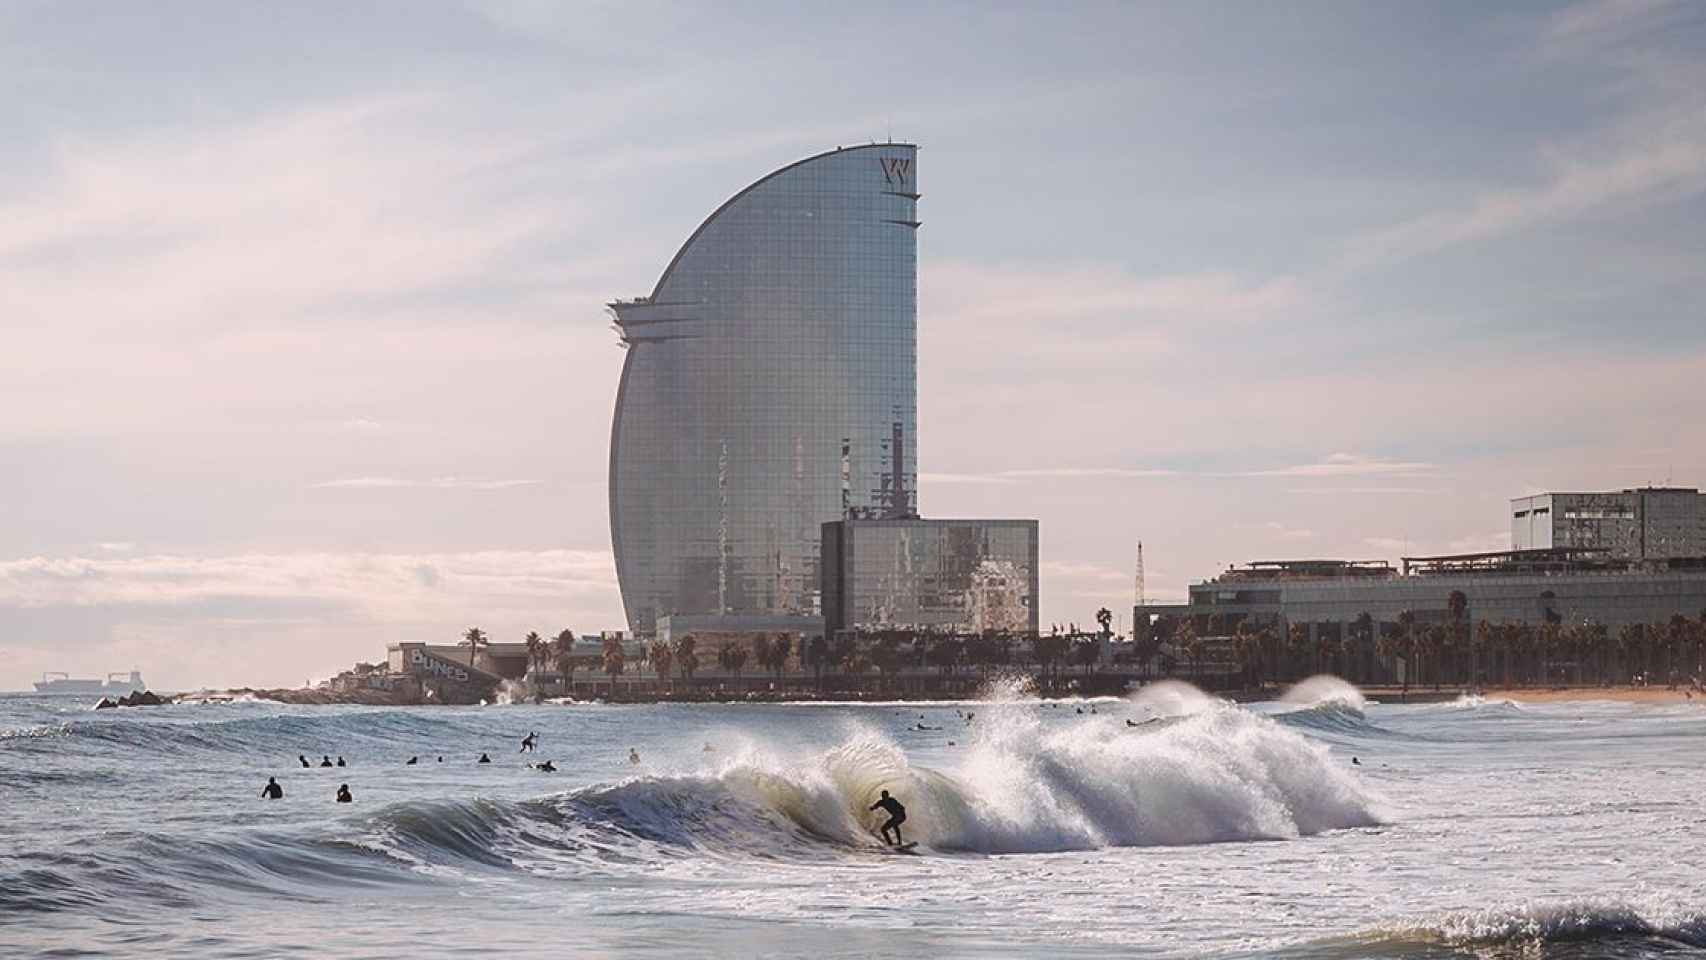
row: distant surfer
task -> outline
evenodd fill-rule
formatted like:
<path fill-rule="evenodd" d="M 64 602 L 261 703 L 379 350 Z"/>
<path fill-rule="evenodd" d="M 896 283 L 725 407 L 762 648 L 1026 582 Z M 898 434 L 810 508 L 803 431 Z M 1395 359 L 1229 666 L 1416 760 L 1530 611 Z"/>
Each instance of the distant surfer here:
<path fill-rule="evenodd" d="M 641 763 L 641 758 L 636 749 L 631 747 L 629 757 L 629 762 L 632 764 L 637 765 Z"/>
<path fill-rule="evenodd" d="M 1356 756 L 1352 756 L 1351 761 L 1352 765 L 1360 766 L 1360 760 Z"/>
<path fill-rule="evenodd" d="M 541 772 L 553 773 L 558 770 L 552 760 L 547 760 L 536 764 L 529 764 L 535 769 Z"/>
<path fill-rule="evenodd" d="M 900 825 L 906 821 L 905 807 L 886 790 L 882 790 L 880 799 L 868 809 L 871 811 L 882 810 L 889 814 L 889 818 L 880 828 L 884 841 L 892 846 L 898 846 L 902 844 Z M 892 830 L 895 838 L 890 842 L 888 833 Z"/>
<path fill-rule="evenodd" d="M 413 756 L 407 760 L 405 765 L 417 765 L 418 761 L 418 756 Z"/>
<path fill-rule="evenodd" d="M 489 756 L 483 752 L 480 756 L 477 762 L 479 764 L 487 764 L 491 763 Z"/>
<path fill-rule="evenodd" d="M 310 762 L 306 759 L 305 755 L 299 754 L 298 760 L 303 768 L 310 768 L 311 766 Z"/>
<path fill-rule="evenodd" d="M 346 766 L 344 758 L 340 755 L 336 762 L 336 767 L 342 767 Z"/>
<path fill-rule="evenodd" d="M 282 788 L 276 781 L 275 777 L 269 777 L 267 785 L 262 790 L 261 795 L 263 798 L 271 800 L 282 799 L 284 795 Z"/>
<path fill-rule="evenodd" d="M 347 783 L 340 785 L 336 794 L 336 802 L 341 803 L 348 803 L 353 802 L 353 797 L 350 791 Z"/>
<path fill-rule="evenodd" d="M 537 736 L 536 732 L 530 731 L 529 735 L 522 739 L 520 751 L 522 753 L 534 752 L 536 750 Z"/>
<path fill-rule="evenodd" d="M 333 765 L 329 756 L 330 755 L 323 755 L 322 762 L 318 765 L 323 768 L 332 767 Z"/>

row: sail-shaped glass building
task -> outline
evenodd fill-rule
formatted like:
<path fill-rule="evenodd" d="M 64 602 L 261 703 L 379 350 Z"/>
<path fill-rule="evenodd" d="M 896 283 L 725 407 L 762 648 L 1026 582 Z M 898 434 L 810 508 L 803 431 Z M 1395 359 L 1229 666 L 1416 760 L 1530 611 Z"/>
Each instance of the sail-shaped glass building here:
<path fill-rule="evenodd" d="M 615 408 L 610 457 L 609 491 L 613 549 L 630 630 L 650 637 L 660 616 L 692 614 L 749 617 L 821 616 L 819 545 L 823 522 L 916 516 L 916 379 L 917 147 L 906 143 L 839 148 L 786 166 L 750 184 L 714 211 L 674 255 L 649 296 L 609 304 L 627 352 Z"/>

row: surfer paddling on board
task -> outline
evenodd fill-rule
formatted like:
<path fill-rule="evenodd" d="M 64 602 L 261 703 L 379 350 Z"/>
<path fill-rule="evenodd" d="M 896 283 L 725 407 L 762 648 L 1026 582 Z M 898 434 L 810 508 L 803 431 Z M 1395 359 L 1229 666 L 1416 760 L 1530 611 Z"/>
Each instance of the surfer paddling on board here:
<path fill-rule="evenodd" d="M 880 827 L 884 842 L 892 846 L 898 846 L 902 844 L 900 825 L 906 821 L 906 812 L 904 806 L 890 795 L 887 790 L 882 790 L 880 799 L 868 809 L 872 811 L 881 809 L 889 814 L 889 819 Z M 895 835 L 893 840 L 888 839 L 891 829 Z"/>

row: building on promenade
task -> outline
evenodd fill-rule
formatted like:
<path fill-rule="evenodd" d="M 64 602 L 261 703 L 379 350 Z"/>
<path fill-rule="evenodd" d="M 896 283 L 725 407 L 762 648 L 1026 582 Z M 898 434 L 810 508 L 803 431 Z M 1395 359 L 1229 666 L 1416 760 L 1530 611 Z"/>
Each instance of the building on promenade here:
<path fill-rule="evenodd" d="M 1692 488 L 1645 487 L 1598 493 L 1546 493 L 1511 500 L 1511 542 L 1513 549 L 1584 548 L 1604 550 L 1612 558 L 1631 560 L 1706 556 L 1706 496 Z"/>
<path fill-rule="evenodd" d="M 916 145 L 878 144 L 836 149 L 778 169 L 744 188 L 710 214 L 670 260 L 649 295 L 609 304 L 626 355 L 615 405 L 609 468 L 610 517 L 617 574 L 630 631 L 638 637 L 652 637 L 664 616 L 821 617 L 819 557 L 822 523 L 851 516 L 894 518 L 916 516 L 916 273 L 919 188 Z"/>
<path fill-rule="evenodd" d="M 1679 614 L 1693 618 L 1706 611 L 1706 558 L 1676 558 L 1642 561 L 1612 559 L 1605 550 L 1554 548 L 1409 559 L 1398 569 L 1381 562 L 1293 561 L 1254 563 L 1189 587 L 1188 604 L 1135 607 L 1133 623 L 1146 623 L 1156 616 L 1191 617 L 1203 623 L 1205 629 L 1231 632 L 1240 621 L 1305 625 L 1350 624 L 1366 615 L 1378 626 L 1389 627 L 1407 615 L 1422 624 L 1452 620 L 1455 593 L 1468 623 L 1599 624 L 1611 628 L 1662 623 Z"/>
<path fill-rule="evenodd" d="M 916 519 L 890 520 L 849 519 L 822 525 L 823 610 L 826 632 L 896 629 L 1035 634 L 1039 628 L 1038 522 L 1034 520 Z"/>

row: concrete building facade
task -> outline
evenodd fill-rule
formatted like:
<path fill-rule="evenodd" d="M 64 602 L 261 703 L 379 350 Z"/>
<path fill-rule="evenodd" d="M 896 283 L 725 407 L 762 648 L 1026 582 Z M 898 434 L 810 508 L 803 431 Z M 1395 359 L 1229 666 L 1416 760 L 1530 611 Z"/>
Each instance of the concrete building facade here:
<path fill-rule="evenodd" d="M 1692 488 L 1647 487 L 1595 493 L 1546 493 L 1511 500 L 1511 544 L 1513 550 L 1576 548 L 1604 551 L 1609 558 L 1631 560 L 1706 556 L 1706 496 Z"/>
<path fill-rule="evenodd" d="M 1679 559 L 1639 563 L 1593 560 L 1591 554 L 1552 550 L 1406 560 L 1407 573 L 1379 564 L 1354 565 L 1338 571 L 1279 563 L 1229 570 L 1220 577 L 1190 586 L 1188 604 L 1134 608 L 1134 618 L 1162 615 L 1236 618 L 1253 617 L 1260 621 L 1309 624 L 1350 623 L 1367 613 L 1376 624 L 1395 624 L 1406 611 L 1423 623 L 1449 620 L 1453 592 L 1463 594 L 1467 622 L 1599 624 L 1615 629 L 1628 624 L 1661 624 L 1677 614 L 1698 619 L 1706 609 L 1706 559 Z"/>

